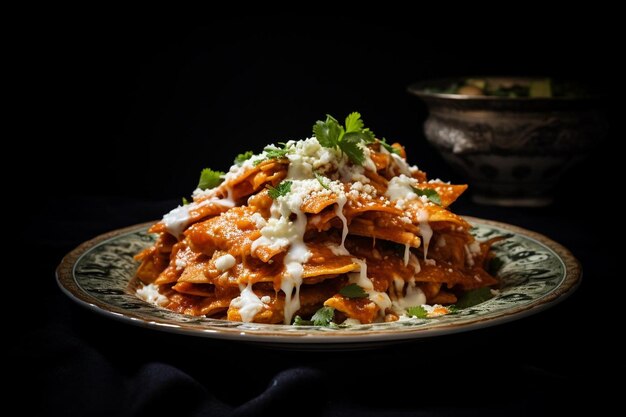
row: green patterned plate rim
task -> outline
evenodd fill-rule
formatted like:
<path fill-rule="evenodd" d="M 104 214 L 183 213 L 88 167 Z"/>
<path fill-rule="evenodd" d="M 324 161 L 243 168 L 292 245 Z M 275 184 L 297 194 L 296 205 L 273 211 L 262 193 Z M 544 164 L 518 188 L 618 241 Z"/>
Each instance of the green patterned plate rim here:
<path fill-rule="evenodd" d="M 410 319 L 388 323 L 380 323 L 332 328 L 308 326 L 296 326 L 244 323 L 178 314 L 148 303 L 137 297 L 132 289 L 133 278 L 138 265 L 132 256 L 153 242 L 154 236 L 146 232 L 151 223 L 141 224 L 109 232 L 83 243 L 65 256 L 57 269 L 57 281 L 61 289 L 72 299 L 81 305 L 108 317 L 132 324 L 163 331 L 210 338 L 235 340 L 272 345 L 299 345 L 308 347 L 330 345 L 355 345 L 416 339 L 460 332 L 501 324 L 539 312 L 565 299 L 580 283 L 582 272 L 580 264 L 568 249 L 541 234 L 504 223 L 465 216 L 473 227 L 472 232 L 479 240 L 501 235 L 507 237 L 494 246 L 494 251 L 500 262 L 498 273 L 502 283 L 499 294 L 492 299 L 454 314 L 430 319 Z"/>

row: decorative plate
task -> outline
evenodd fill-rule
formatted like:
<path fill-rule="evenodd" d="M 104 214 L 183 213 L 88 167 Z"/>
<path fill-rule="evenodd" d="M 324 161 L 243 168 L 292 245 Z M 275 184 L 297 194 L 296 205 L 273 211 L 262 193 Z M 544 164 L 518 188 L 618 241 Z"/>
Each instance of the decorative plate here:
<path fill-rule="evenodd" d="M 154 236 L 147 233 L 148 224 L 137 225 L 107 233 L 84 243 L 65 256 L 57 270 L 57 280 L 60 287 L 69 297 L 81 305 L 108 317 L 128 323 L 173 333 L 180 333 L 209 338 L 236 340 L 286 348 L 307 349 L 347 349 L 374 346 L 380 344 L 450 334 L 500 324 L 539 312 L 561 301 L 577 287 L 581 278 L 581 265 L 566 248 L 542 235 L 514 226 L 498 222 L 466 217 L 474 227 L 472 232 L 479 240 L 501 235 L 507 237 L 492 247 L 500 264 L 498 271 L 502 284 L 498 295 L 485 302 L 450 315 L 427 319 L 414 318 L 395 322 L 329 328 L 325 327 L 274 325 L 235 322 L 178 314 L 148 303 L 138 298 L 130 288 L 138 264 L 132 257 L 153 242 Z"/>

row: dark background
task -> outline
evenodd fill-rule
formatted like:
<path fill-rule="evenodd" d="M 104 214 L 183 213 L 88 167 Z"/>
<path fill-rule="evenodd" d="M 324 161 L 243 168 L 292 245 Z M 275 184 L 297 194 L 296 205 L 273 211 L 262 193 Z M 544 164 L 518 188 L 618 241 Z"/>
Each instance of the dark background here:
<path fill-rule="evenodd" d="M 465 29 L 448 36 L 411 20 L 376 23 L 371 20 L 349 19 L 336 26 L 315 19 L 247 18 L 222 21 L 206 27 L 188 29 L 86 28 L 64 34 L 52 56 L 57 70 L 49 110 L 58 110 L 56 124 L 60 138 L 48 141 L 32 161 L 34 166 L 52 167 L 46 179 L 63 188 L 45 187 L 53 195 L 110 195 L 160 199 L 185 196 L 196 183 L 199 171 L 206 166 L 226 171 L 236 154 L 247 150 L 260 151 L 266 143 L 310 136 L 312 124 L 328 113 L 341 117 L 352 111 L 359 111 L 374 132 L 405 144 L 410 157 L 434 177 L 453 177 L 436 153 L 424 142 L 421 127 L 427 113 L 420 101 L 406 92 L 406 87 L 415 81 L 436 77 L 485 74 L 542 75 L 586 81 L 613 90 L 619 73 L 612 60 L 616 53 L 601 33 L 588 34 L 574 22 L 571 27 L 563 26 L 549 35 L 537 28 L 515 36 L 513 28 L 482 36 L 474 29 Z M 606 166 L 592 159 L 594 170 Z"/>
<path fill-rule="evenodd" d="M 15 375 L 17 390 L 31 394 L 34 403 L 22 405 L 41 415 L 147 415 L 156 410 L 180 415 L 267 414 L 283 408 L 289 400 L 300 400 L 302 413 L 340 415 L 356 412 L 366 415 L 538 415 L 585 405 L 610 406 L 616 387 L 606 383 L 608 376 L 624 372 L 622 344 L 611 337 L 618 326 L 621 274 L 608 241 L 615 231 L 611 218 L 619 213 L 611 195 L 620 191 L 621 157 L 609 147 L 616 140 L 617 108 L 606 102 L 613 127 L 606 142 L 564 180 L 555 205 L 542 209 L 480 207 L 464 196 L 456 205 L 457 212 L 508 222 L 544 233 L 570 248 L 583 264 L 586 281 L 571 299 L 541 315 L 491 329 L 366 352 L 348 353 L 285 353 L 242 345 L 160 334 L 103 319 L 72 304 L 55 286 L 54 269 L 64 254 L 81 242 L 106 231 L 161 217 L 194 189 L 202 167 L 227 170 L 235 154 L 248 150 L 260 151 L 265 143 L 308 137 L 313 123 L 328 113 L 341 117 L 358 110 L 375 133 L 405 144 L 409 158 L 432 176 L 462 182 L 426 142 L 421 131 L 426 114 L 425 106 L 405 91 L 410 83 L 427 78 L 477 74 L 546 75 L 590 82 L 610 92 L 620 86 L 611 33 L 582 31 L 579 22 L 561 23 L 558 30 L 534 27 L 521 33 L 517 27 L 504 24 L 483 35 L 465 27 L 444 41 L 448 29 L 424 29 L 419 20 L 394 21 L 341 18 L 341 25 L 278 16 L 272 19 L 251 17 L 220 21 L 198 28 L 107 26 L 60 27 L 38 37 L 33 60 L 39 80 L 36 102 L 46 116 L 28 118 L 16 143 L 24 171 L 6 173 L 21 214 L 8 217 L 17 237 L 17 257 L 25 262 L 15 273 L 35 288 L 24 307 L 21 285 L 12 289 L 9 305 L 21 312 L 23 319 L 9 324 L 16 327 L 15 355 L 28 371 Z"/>

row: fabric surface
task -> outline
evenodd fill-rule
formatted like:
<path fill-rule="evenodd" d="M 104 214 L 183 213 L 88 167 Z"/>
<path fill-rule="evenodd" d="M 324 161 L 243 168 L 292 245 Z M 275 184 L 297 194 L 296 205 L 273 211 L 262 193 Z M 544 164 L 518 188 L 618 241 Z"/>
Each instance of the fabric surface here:
<path fill-rule="evenodd" d="M 18 366 L 7 366 L 15 393 L 8 399 L 29 415 L 98 416 L 266 416 L 270 415 L 325 416 L 502 416 L 549 415 L 586 406 L 599 410 L 616 403 L 619 385 L 609 383 L 610 376 L 624 373 L 623 346 L 613 340 L 620 295 L 607 296 L 607 278 L 616 276 L 616 262 L 605 248 L 603 228 L 580 228 L 581 211 L 560 206 L 544 209 L 511 209 L 482 207 L 463 201 L 454 208 L 459 213 L 508 222 L 546 234 L 569 248 L 583 264 L 584 282 L 577 292 L 563 303 L 534 316 L 488 329 L 359 351 L 319 352 L 282 351 L 244 344 L 163 333 L 129 325 L 105 318 L 74 304 L 55 286 L 54 269 L 64 254 L 83 241 L 109 230 L 157 218 L 176 203 L 93 197 L 70 201 L 52 200 L 37 211 L 36 222 L 21 228 L 17 238 L 35 255 L 21 271 L 21 277 L 31 291 L 27 302 L 15 295 L 25 288 L 12 288 L 13 311 L 19 311 L 19 320 L 7 315 L 10 349 L 8 361 Z"/>

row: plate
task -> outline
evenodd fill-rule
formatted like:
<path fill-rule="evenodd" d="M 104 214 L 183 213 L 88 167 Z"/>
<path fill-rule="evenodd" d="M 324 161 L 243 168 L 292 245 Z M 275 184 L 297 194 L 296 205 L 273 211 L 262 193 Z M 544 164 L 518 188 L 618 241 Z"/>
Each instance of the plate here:
<path fill-rule="evenodd" d="M 357 348 L 455 333 L 501 324 L 539 312 L 562 300 L 574 291 L 581 279 L 581 265 L 566 248 L 542 235 L 508 224 L 475 218 L 465 217 L 473 226 L 472 232 L 479 240 L 501 235 L 507 237 L 492 247 L 500 265 L 497 273 L 502 283 L 499 294 L 492 299 L 454 314 L 430 319 L 409 319 L 395 322 L 328 328 L 245 323 L 191 316 L 175 313 L 148 303 L 138 298 L 130 288 L 138 265 L 132 256 L 153 243 L 155 236 L 147 233 L 148 223 L 112 231 L 84 243 L 65 256 L 57 270 L 57 280 L 60 287 L 69 297 L 81 305 L 108 317 L 132 324 L 172 333 L 180 333 L 209 338 L 237 340 L 277 347 L 302 349 Z"/>

